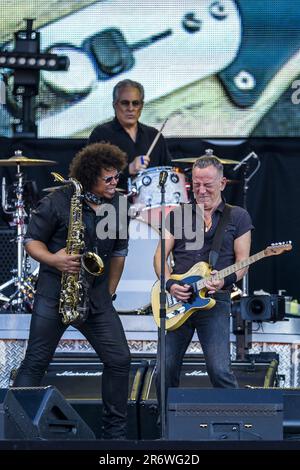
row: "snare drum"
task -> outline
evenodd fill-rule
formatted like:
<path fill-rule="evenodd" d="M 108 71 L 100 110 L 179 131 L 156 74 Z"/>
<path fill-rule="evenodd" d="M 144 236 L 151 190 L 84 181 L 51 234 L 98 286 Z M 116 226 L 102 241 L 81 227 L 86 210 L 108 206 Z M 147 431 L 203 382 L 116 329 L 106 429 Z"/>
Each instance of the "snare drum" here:
<path fill-rule="evenodd" d="M 160 218 L 161 206 L 161 194 L 159 184 L 160 171 L 166 171 L 168 175 L 165 185 L 165 194 L 166 214 L 170 211 L 172 207 L 176 206 L 181 203 L 187 203 L 188 199 L 185 175 L 180 169 L 171 167 L 153 167 L 139 173 L 132 182 L 132 190 L 136 193 L 133 199 L 133 204 L 131 207 L 131 214 L 139 216 L 149 224 L 158 227 Z"/>
<path fill-rule="evenodd" d="M 114 306 L 119 313 L 130 312 L 134 313 L 147 311 L 151 303 L 151 287 L 157 279 L 153 266 L 153 259 L 159 238 L 159 234 L 154 228 L 147 224 L 142 220 L 136 219 L 132 219 L 129 224 L 129 239 L 128 256 L 126 257 L 124 270 L 117 289 L 117 297 L 114 302 Z"/>

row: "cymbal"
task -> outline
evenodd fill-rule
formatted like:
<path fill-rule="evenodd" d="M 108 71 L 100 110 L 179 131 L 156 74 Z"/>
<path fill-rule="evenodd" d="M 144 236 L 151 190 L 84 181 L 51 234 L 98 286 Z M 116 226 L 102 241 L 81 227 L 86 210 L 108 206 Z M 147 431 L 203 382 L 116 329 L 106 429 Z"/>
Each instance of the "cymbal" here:
<path fill-rule="evenodd" d="M 227 185 L 238 184 L 242 181 L 239 180 L 231 179 L 227 179 L 226 182 Z"/>
<path fill-rule="evenodd" d="M 187 158 L 183 158 L 173 159 L 172 162 L 177 163 L 181 163 L 192 164 L 196 162 L 200 157 L 189 157 Z M 240 162 L 238 161 L 228 159 L 224 159 L 218 158 L 219 161 L 224 165 L 234 164 L 238 164 Z"/>
<path fill-rule="evenodd" d="M 67 185 L 67 184 L 65 185 L 61 185 L 50 187 L 48 187 L 41 190 L 44 192 L 54 192 L 54 191 Z M 120 188 L 116 188 L 116 191 L 121 192 L 125 192 L 125 189 Z"/>
<path fill-rule="evenodd" d="M 56 161 L 40 159 L 34 159 L 28 158 L 24 156 L 14 156 L 8 159 L 0 159 L 0 166 L 14 166 L 18 165 L 25 166 L 35 166 L 48 165 L 57 164 L 57 162 Z"/>
<path fill-rule="evenodd" d="M 62 187 L 66 185 L 57 185 L 59 186 L 48 187 L 41 190 L 44 192 L 53 192 L 58 189 L 62 188 Z"/>

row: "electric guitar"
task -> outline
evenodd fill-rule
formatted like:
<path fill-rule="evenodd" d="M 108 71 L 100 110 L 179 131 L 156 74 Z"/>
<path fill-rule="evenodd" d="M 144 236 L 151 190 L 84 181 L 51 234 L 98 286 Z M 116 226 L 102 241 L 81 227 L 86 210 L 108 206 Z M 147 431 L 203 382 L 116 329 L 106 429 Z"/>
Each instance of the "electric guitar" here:
<path fill-rule="evenodd" d="M 178 301 L 172 294 L 167 293 L 166 311 L 166 330 L 174 330 L 181 326 L 196 310 L 207 310 L 212 308 L 217 303 L 215 299 L 205 296 L 207 291 L 205 284 L 207 280 L 222 280 L 227 276 L 248 266 L 257 261 L 266 257 L 281 254 L 292 249 L 292 245 L 290 241 L 289 243 L 280 243 L 274 244 L 244 260 L 238 262 L 230 266 L 219 271 L 213 276 L 209 275 L 211 271 L 209 265 L 205 262 L 196 263 L 190 270 L 183 274 L 179 275 L 171 275 L 171 279 L 182 281 L 184 284 L 188 284 L 192 286 L 194 292 L 191 298 L 188 302 L 184 302 Z M 160 326 L 160 318 L 159 313 L 160 307 L 159 302 L 160 286 L 160 282 L 158 279 L 153 286 L 151 292 L 151 300 L 154 319 L 157 325 Z"/>

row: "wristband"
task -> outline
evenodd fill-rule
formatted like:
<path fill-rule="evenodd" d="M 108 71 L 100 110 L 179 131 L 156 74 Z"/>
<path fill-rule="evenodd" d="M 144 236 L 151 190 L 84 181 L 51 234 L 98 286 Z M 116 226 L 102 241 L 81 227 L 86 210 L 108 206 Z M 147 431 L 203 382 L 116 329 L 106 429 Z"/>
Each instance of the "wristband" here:
<path fill-rule="evenodd" d="M 180 284 L 180 282 L 173 279 L 168 279 L 166 282 L 166 289 L 170 294 L 170 290 L 173 284 Z"/>

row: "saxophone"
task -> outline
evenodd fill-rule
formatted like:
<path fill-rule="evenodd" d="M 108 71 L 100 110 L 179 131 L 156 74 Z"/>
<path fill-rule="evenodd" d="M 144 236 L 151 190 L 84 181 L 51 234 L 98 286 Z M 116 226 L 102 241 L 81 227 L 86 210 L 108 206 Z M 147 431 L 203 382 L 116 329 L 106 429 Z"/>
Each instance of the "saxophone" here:
<path fill-rule="evenodd" d="M 59 312 L 62 316 L 62 322 L 67 325 L 72 324 L 79 324 L 85 321 L 88 315 L 89 302 L 88 293 L 88 282 L 86 273 L 96 276 L 102 275 L 104 268 L 104 264 L 101 258 L 96 254 L 92 252 L 85 252 L 84 233 L 84 226 L 82 220 L 82 186 L 79 181 L 74 178 L 66 180 L 58 173 L 50 173 L 54 176 L 54 180 L 66 184 L 72 184 L 74 187 L 74 192 L 71 199 L 70 210 L 70 216 L 66 246 L 66 253 L 73 255 L 82 254 L 81 261 L 81 267 L 79 273 L 62 273 Z"/>

